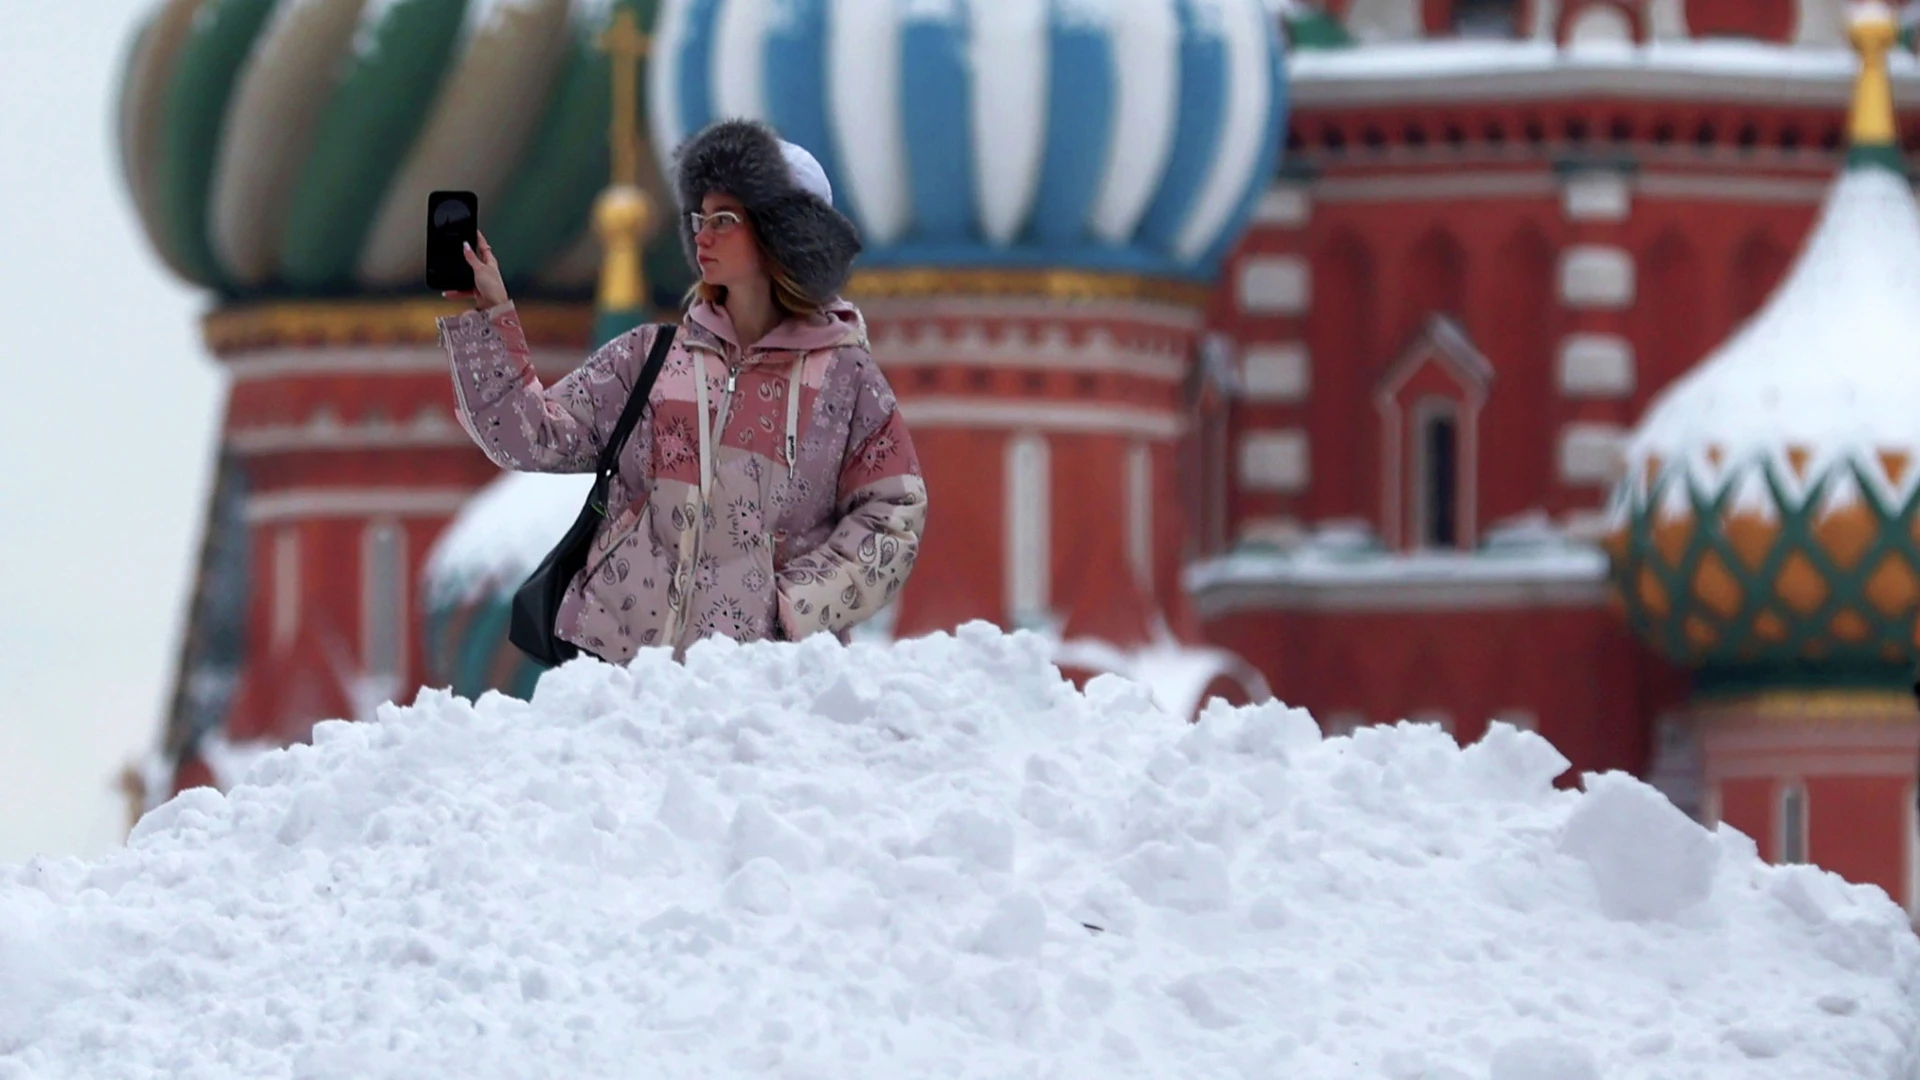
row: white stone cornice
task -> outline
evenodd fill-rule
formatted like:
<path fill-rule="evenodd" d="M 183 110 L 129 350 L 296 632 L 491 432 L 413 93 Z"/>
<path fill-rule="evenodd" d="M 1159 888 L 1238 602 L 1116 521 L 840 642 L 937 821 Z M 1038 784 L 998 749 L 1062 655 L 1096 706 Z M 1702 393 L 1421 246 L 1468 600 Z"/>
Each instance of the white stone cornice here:
<path fill-rule="evenodd" d="M 221 364 L 236 383 L 280 378 L 328 376 L 359 377 L 391 375 L 449 374 L 450 364 L 447 354 L 436 346 L 404 347 L 382 347 L 270 348 L 224 357 Z M 587 354 L 571 350 L 534 349 L 531 360 L 540 373 L 567 373 L 583 363 Z"/>
<path fill-rule="evenodd" d="M 908 396 L 900 399 L 900 409 L 911 429 L 941 429 L 1028 430 L 1045 433 L 1117 435 L 1159 440 L 1178 439 L 1188 429 L 1185 418 L 1175 413 L 1114 404 L 1047 401 L 1019 401 L 937 396 Z"/>
<path fill-rule="evenodd" d="M 1359 203 L 1476 198 L 1492 199 L 1551 196 L 1559 190 L 1559 181 L 1544 169 L 1524 171 L 1508 170 L 1490 170 L 1441 174 L 1381 175 L 1331 178 L 1317 182 L 1314 190 L 1315 198 L 1327 203 Z"/>
<path fill-rule="evenodd" d="M 1042 323 L 1064 322 L 1113 324 L 1194 333 L 1204 327 L 1205 311 L 1189 306 L 1144 300 L 1115 301 L 1099 300 L 1066 302 L 1039 297 L 952 296 L 933 298 L 903 298 L 873 297 L 861 301 L 860 307 L 875 335 L 884 335 L 890 327 L 919 324 L 936 319 L 1001 323 L 1009 320 Z"/>
<path fill-rule="evenodd" d="M 446 517 L 458 512 L 475 493 L 474 489 L 445 487 L 397 488 L 299 488 L 258 493 L 247 498 L 243 513 L 249 524 L 264 524 L 324 518 L 421 517 Z"/>
<path fill-rule="evenodd" d="M 472 446 L 471 440 L 451 417 L 437 412 L 426 412 L 405 424 L 371 423 L 344 425 L 324 414 L 305 424 L 264 425 L 240 428 L 227 433 L 225 440 L 229 449 L 244 456 L 292 452 L 448 448 Z"/>

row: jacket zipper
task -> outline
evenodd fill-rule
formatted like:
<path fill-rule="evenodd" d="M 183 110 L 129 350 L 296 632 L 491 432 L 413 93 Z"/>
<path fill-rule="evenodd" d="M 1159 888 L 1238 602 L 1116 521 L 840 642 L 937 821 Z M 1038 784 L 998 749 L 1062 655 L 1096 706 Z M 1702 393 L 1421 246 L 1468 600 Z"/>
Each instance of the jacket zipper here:
<path fill-rule="evenodd" d="M 686 646 L 686 637 L 691 628 L 692 608 L 700 554 L 704 542 L 705 518 L 709 508 L 710 493 L 702 490 L 693 510 L 690 563 L 686 568 L 687 576 L 679 624 L 672 636 L 676 653 L 683 653 Z M 718 452 L 724 441 L 726 425 L 730 417 L 733 396 L 737 388 L 738 378 L 746 363 L 747 355 L 744 348 L 738 361 L 727 360 L 723 352 L 720 357 L 727 362 L 727 377 L 711 428 L 713 446 L 700 446 L 700 452 L 704 460 L 703 471 L 718 478 Z"/>

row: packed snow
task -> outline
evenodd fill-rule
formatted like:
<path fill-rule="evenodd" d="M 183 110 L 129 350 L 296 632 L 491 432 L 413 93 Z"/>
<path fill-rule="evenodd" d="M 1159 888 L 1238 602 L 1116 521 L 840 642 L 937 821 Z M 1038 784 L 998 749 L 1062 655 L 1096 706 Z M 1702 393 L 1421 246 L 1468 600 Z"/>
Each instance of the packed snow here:
<path fill-rule="evenodd" d="M 1767 868 L 1739 833 L 1702 830 L 1638 780 L 1599 775 L 1581 793 L 1552 786 L 1568 763 L 1546 741 L 1502 724 L 1464 750 L 1434 726 L 1399 725 L 1323 740 L 1309 715 L 1280 706 L 1212 710 L 1191 727 L 1155 707 L 1138 685 L 1106 677 L 1077 692 L 1048 664 L 1039 639 L 978 626 L 888 646 L 699 644 L 682 667 L 649 652 L 624 669 L 584 659 L 547 675 L 531 704 L 492 694 L 474 703 L 432 691 L 365 724 L 322 723 L 311 742 L 264 756 L 229 794 L 195 788 L 146 815 L 124 850 L 92 862 L 47 859 L 0 869 L 0 1077 L 292 1076 L 1045 1077 L 1730 1078 L 1906 1078 L 1920 1062 L 1920 943 L 1887 896 L 1809 867 Z"/>

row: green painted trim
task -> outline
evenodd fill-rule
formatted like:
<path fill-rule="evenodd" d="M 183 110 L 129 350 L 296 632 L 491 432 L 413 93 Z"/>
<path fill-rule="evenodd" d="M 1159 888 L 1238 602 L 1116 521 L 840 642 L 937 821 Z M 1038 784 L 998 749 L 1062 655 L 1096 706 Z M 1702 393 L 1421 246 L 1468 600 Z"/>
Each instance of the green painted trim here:
<path fill-rule="evenodd" d="M 456 634 L 461 621 L 459 609 L 448 606 L 437 606 L 430 603 L 423 607 L 422 632 L 425 673 L 430 683 L 447 686 L 457 692 L 452 655 L 457 648 Z"/>
<path fill-rule="evenodd" d="M 1783 690 L 1831 690 L 1908 691 L 1912 684 L 1912 667 L 1903 664 L 1846 662 L 1824 663 L 1802 661 L 1747 665 L 1708 664 L 1694 672 L 1692 682 L 1693 698 L 1740 697 L 1761 692 Z"/>
<path fill-rule="evenodd" d="M 508 640 L 508 628 L 511 617 L 511 594 L 489 596 L 471 609 L 459 643 L 453 683 L 457 693 L 474 699 L 487 690 L 496 688 L 493 676 L 496 658 L 503 650 L 515 651 Z"/>
<path fill-rule="evenodd" d="M 507 679 L 503 681 L 502 692 L 523 700 L 532 700 L 540 679 L 548 669 L 518 651 L 510 645 L 508 647 L 518 658 L 517 666 L 513 668 L 513 674 Z"/>
<path fill-rule="evenodd" d="M 646 323 L 648 312 L 643 309 L 625 309 L 612 311 L 598 311 L 595 318 L 593 348 L 597 349 L 625 333 Z"/>
<path fill-rule="evenodd" d="M 210 0 L 198 13 L 183 43 L 166 90 L 158 196 L 159 210 L 171 247 L 191 280 L 203 285 L 224 289 L 224 276 L 208 235 L 208 207 L 211 183 L 229 100 L 238 74 L 274 7 L 274 0 Z"/>
<path fill-rule="evenodd" d="M 1775 461 L 1769 460 L 1731 471 L 1720 491 L 1705 495 L 1679 470 L 1669 470 L 1656 479 L 1630 519 L 1625 556 L 1610 565 L 1612 582 L 1625 607 L 1629 626 L 1662 655 L 1680 665 L 1778 673 L 1777 678 L 1805 681 L 1813 671 L 1844 680 L 1864 671 L 1876 686 L 1883 672 L 1894 671 L 1903 679 L 1912 668 L 1915 609 L 1884 615 L 1867 600 L 1866 583 L 1889 555 L 1903 562 L 1911 573 L 1920 578 L 1920 549 L 1913 530 L 1920 503 L 1920 490 L 1899 507 L 1885 506 L 1863 465 L 1847 461 L 1862 505 L 1875 517 L 1874 538 L 1851 569 L 1842 570 L 1820 547 L 1813 533 L 1816 515 L 1839 470 L 1831 470 L 1814 481 L 1802 502 L 1795 503 Z M 1749 570 L 1719 525 L 1745 473 L 1758 467 L 1778 513 L 1779 532 L 1757 569 Z M 1654 546 L 1653 527 L 1670 485 L 1684 483 L 1695 526 L 1677 563 L 1669 563 Z M 1774 585 L 1787 561 L 1797 553 L 1807 560 L 1827 586 L 1826 600 L 1808 615 L 1799 615 L 1778 598 Z M 1713 552 L 1739 586 L 1741 603 L 1731 618 L 1721 618 L 1694 597 L 1691 586 L 1703 558 Z M 1637 583 L 1643 569 L 1653 574 L 1668 598 L 1668 615 L 1658 618 L 1642 604 Z M 1836 640 L 1829 627 L 1841 611 L 1852 611 L 1868 625 L 1867 639 L 1854 645 Z M 1715 627 L 1719 640 L 1704 652 L 1686 640 L 1687 617 L 1695 616 Z M 1769 612 L 1788 629 L 1783 642 L 1760 641 L 1755 623 Z M 1817 660 L 1807 652 L 1816 643 L 1827 651 Z M 1890 648 L 1900 659 L 1881 655 Z"/>
<path fill-rule="evenodd" d="M 1877 168 L 1886 170 L 1904 179 L 1909 175 L 1901 151 L 1890 144 L 1851 146 L 1846 161 L 1846 167 L 1849 171 Z"/>
<path fill-rule="evenodd" d="M 1642 170 L 1641 162 L 1633 156 L 1608 150 L 1568 152 L 1555 155 L 1550 166 L 1556 177 L 1564 181 L 1582 174 L 1611 173 L 1631 178 L 1637 176 Z"/>
<path fill-rule="evenodd" d="M 1315 10 L 1302 15 L 1288 18 L 1285 22 L 1290 45 L 1295 48 L 1305 50 L 1333 49 L 1353 47 L 1355 40 L 1338 20 L 1324 12 Z"/>
<path fill-rule="evenodd" d="M 356 264 L 387 190 L 434 105 L 463 24 L 467 0 L 401 0 L 389 9 L 373 33 L 371 49 L 351 60 L 318 124 L 308 160 L 300 172 L 283 239 L 281 277 L 296 291 L 321 294 L 354 292 Z"/>

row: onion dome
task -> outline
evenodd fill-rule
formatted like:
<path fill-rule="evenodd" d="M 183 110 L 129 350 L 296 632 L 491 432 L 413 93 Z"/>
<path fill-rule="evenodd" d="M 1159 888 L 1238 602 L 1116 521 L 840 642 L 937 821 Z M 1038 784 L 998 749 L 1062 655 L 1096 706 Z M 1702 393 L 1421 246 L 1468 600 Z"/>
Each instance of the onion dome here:
<path fill-rule="evenodd" d="M 506 473 L 469 501 L 430 550 L 422 581 L 428 678 L 432 685 L 450 686 L 455 693 L 474 698 L 491 688 L 528 698 L 543 668 L 510 644 L 507 635 L 513 594 L 559 540 L 576 518 L 592 486 L 593 474 Z"/>
<path fill-rule="evenodd" d="M 483 226 L 518 294 L 585 292 L 600 269 L 589 213 L 608 176 L 609 59 L 594 43 L 612 13 L 625 8 L 649 25 L 656 0 L 165 0 L 140 26 L 121 81 L 117 132 L 124 177 L 151 245 L 177 275 L 230 296 L 317 296 L 417 291 L 421 286 L 426 196 L 439 187 L 474 190 L 480 199 Z M 688 279 L 676 245 L 669 236 L 649 261 L 670 286 Z"/>
<path fill-rule="evenodd" d="M 1261 0 L 785 0 L 685 0 L 664 7 L 649 75 L 652 143 L 663 156 L 716 118 L 745 117 L 764 121 L 817 156 L 830 177 L 837 206 L 857 221 L 867 246 L 860 267 L 1068 268 L 1207 280 L 1236 239 L 1274 167 L 1285 122 L 1284 62 L 1277 21 Z"/>
<path fill-rule="evenodd" d="M 1847 169 L 1834 185 L 1798 260 L 1766 305 L 1723 346 L 1659 397 L 1627 445 L 1625 477 L 1615 492 L 1610 546 L 1613 585 L 1633 628 L 1667 658 L 1734 680 L 1904 681 L 1920 590 L 1920 263 L 1920 213 L 1896 151 L 1886 62 L 1896 25 L 1886 4 L 1864 3 L 1853 8 L 1852 36 L 1864 59 L 1852 116 L 1853 145 Z"/>

